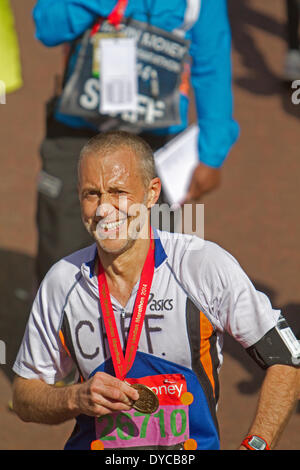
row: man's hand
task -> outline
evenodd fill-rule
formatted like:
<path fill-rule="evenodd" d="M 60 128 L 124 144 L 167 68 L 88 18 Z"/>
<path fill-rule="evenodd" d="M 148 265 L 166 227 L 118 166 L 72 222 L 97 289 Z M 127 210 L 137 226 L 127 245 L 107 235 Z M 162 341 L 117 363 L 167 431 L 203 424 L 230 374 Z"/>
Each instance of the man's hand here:
<path fill-rule="evenodd" d="M 23 421 L 40 423 L 45 424 L 59 424 L 68 420 L 74 418 L 80 414 L 85 414 L 91 416 L 99 416 L 116 411 L 128 410 L 132 407 L 132 403 L 139 398 L 138 392 L 127 384 L 116 378 L 103 372 L 98 372 L 90 379 L 87 382 L 59 387 L 47 384 L 43 381 L 39 379 L 27 379 L 17 376 L 14 382 L 13 389 L 13 404 L 14 410 Z"/>
<path fill-rule="evenodd" d="M 137 400 L 139 396 L 137 391 L 124 382 L 110 375 L 103 372 L 97 372 L 93 377 L 86 382 L 78 386 L 76 390 L 75 401 L 79 413 L 85 414 L 91 416 L 101 416 L 116 411 L 128 411 L 132 406 L 133 401 Z"/>
<path fill-rule="evenodd" d="M 221 179 L 221 169 L 211 167 L 203 163 L 199 163 L 195 169 L 190 183 L 188 191 L 184 200 L 183 204 L 192 202 L 193 201 L 198 201 L 204 194 L 209 192 L 215 189 L 220 185 Z"/>

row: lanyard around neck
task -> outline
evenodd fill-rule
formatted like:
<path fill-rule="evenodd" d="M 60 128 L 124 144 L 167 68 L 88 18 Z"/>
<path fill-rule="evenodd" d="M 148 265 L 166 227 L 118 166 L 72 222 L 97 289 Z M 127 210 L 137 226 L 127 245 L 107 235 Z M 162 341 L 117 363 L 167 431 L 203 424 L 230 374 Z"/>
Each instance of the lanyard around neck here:
<path fill-rule="evenodd" d="M 129 0 L 118 0 L 117 4 L 115 6 L 107 18 L 107 21 L 111 24 L 117 29 L 119 29 L 120 24 L 123 18 L 125 10 L 127 6 Z M 91 36 L 92 36 L 99 32 L 100 27 L 103 20 L 101 17 L 94 25 L 92 28 L 91 32 Z"/>
<path fill-rule="evenodd" d="M 118 1 L 114 8 L 111 12 L 108 17 L 108 22 L 117 28 L 118 28 L 123 18 L 128 2 L 128 0 L 118 0 Z"/>
<path fill-rule="evenodd" d="M 140 280 L 132 317 L 126 349 L 125 358 L 123 352 L 120 341 L 110 297 L 109 290 L 104 269 L 99 258 L 98 284 L 99 297 L 102 313 L 110 350 L 116 377 L 121 380 L 125 379 L 126 375 L 131 368 L 135 358 L 142 329 L 154 272 L 154 242 L 153 235 L 151 232 L 150 244 L 146 259 L 143 268 Z"/>

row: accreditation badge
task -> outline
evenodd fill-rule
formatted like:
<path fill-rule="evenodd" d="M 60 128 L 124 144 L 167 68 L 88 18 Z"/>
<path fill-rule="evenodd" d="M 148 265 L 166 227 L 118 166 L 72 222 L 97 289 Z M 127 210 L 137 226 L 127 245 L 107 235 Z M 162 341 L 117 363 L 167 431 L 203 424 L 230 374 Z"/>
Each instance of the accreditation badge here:
<path fill-rule="evenodd" d="M 135 68 L 131 66 L 126 68 L 126 63 L 122 63 L 122 70 L 118 70 L 118 76 L 113 76 L 112 67 L 106 67 L 107 78 L 101 79 L 101 74 L 104 69 L 100 63 L 100 50 L 102 41 L 116 38 L 116 31 L 113 25 L 106 21 L 102 22 L 96 34 L 89 30 L 77 41 L 75 49 L 77 56 L 69 61 L 66 73 L 66 79 L 62 93 L 59 100 L 59 113 L 80 117 L 100 128 L 107 122 L 112 119 L 118 123 L 136 128 L 151 129 L 166 127 L 180 123 L 179 101 L 181 84 L 185 66 L 188 60 L 189 41 L 178 35 L 139 21 L 128 19 L 121 22 L 117 35 L 135 41 L 137 88 L 136 94 L 137 102 L 135 107 L 125 109 L 117 111 L 116 104 L 131 100 L 134 80 L 130 74 L 130 70 Z M 103 86 L 105 86 L 106 102 L 109 106 L 102 107 L 102 100 Z"/>

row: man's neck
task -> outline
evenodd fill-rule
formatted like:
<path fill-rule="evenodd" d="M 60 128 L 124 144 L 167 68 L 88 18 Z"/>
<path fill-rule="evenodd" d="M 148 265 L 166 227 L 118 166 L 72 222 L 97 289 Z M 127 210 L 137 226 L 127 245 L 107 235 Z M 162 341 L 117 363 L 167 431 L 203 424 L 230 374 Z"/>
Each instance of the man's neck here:
<path fill-rule="evenodd" d="M 139 238 L 125 251 L 123 253 L 116 255 L 112 253 L 107 253 L 98 246 L 98 256 L 105 272 L 108 285 L 111 294 L 124 306 L 125 306 L 131 294 L 133 287 L 139 279 L 147 256 L 150 244 L 150 238 Z"/>

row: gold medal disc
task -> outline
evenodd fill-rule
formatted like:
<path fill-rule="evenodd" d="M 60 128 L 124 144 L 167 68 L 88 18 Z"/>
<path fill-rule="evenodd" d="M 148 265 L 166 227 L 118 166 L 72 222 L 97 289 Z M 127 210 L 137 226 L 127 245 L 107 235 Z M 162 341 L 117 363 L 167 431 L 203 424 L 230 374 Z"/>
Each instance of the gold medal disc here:
<path fill-rule="evenodd" d="M 136 410 L 142 413 L 148 414 L 152 414 L 158 409 L 159 405 L 159 401 L 157 395 L 148 387 L 142 384 L 137 383 L 135 384 L 131 384 L 131 386 L 138 391 L 139 395 L 139 399 L 134 402 L 132 406 Z"/>

